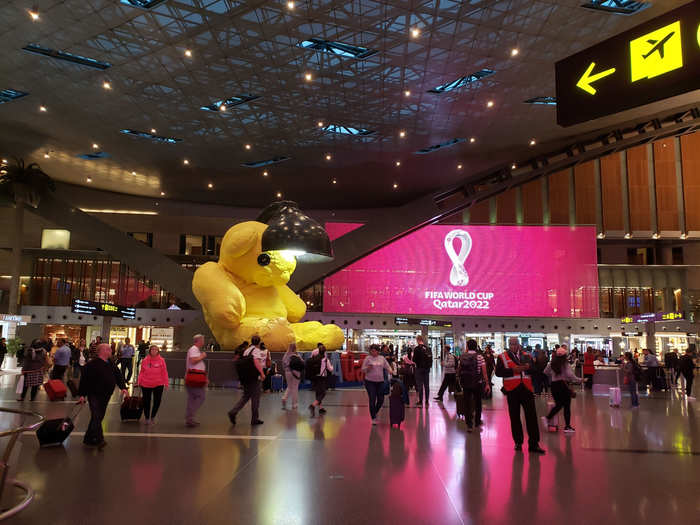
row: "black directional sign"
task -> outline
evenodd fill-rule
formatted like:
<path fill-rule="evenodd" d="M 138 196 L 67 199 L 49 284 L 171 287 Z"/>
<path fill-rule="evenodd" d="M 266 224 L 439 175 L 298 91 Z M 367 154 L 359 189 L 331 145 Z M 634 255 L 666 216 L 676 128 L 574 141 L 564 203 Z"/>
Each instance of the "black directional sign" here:
<path fill-rule="evenodd" d="M 135 308 L 131 307 L 115 305 L 110 303 L 105 303 L 83 300 L 74 298 L 72 304 L 72 312 L 77 313 L 100 316 L 117 317 L 125 319 L 136 319 L 136 312 Z"/>
<path fill-rule="evenodd" d="M 569 126 L 695 90 L 700 89 L 700 0 L 696 0 L 683 6 L 558 62 L 556 68 L 557 123 L 563 126 Z"/>

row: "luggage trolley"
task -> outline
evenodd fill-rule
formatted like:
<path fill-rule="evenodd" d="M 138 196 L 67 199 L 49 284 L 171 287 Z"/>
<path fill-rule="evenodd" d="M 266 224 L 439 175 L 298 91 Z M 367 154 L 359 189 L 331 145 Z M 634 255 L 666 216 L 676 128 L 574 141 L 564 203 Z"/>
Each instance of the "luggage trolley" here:
<path fill-rule="evenodd" d="M 35 494 L 33 489 L 28 485 L 13 478 L 8 478 L 10 456 L 18 438 L 25 432 L 34 431 L 44 422 L 44 417 L 35 412 L 0 407 L 0 413 L 8 413 L 22 416 L 22 421 L 19 426 L 6 431 L 0 432 L 0 438 L 10 436 L 0 461 L 0 498 L 1 498 L 7 482 L 13 486 L 18 488 L 24 491 L 25 495 L 21 502 L 6 510 L 0 510 L 0 521 L 5 520 L 15 515 L 24 509 L 32 502 Z M 23 421 L 25 417 L 31 417 L 36 419 L 35 423 L 26 426 Z"/>

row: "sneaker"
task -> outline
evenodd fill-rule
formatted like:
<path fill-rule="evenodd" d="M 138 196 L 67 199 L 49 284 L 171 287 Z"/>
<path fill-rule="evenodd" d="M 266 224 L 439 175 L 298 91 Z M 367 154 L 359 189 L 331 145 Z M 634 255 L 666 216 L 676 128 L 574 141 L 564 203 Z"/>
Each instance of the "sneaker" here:
<path fill-rule="evenodd" d="M 564 429 L 564 432 L 567 433 L 575 433 L 575 429 L 574 428 L 570 426 L 566 426 Z"/>
<path fill-rule="evenodd" d="M 185 424 L 186 427 L 191 428 L 195 427 L 197 426 L 194 421 L 186 421 Z"/>
<path fill-rule="evenodd" d="M 686 399 L 689 401 L 695 401 L 696 399 L 696 397 L 692 396 L 686 396 Z"/>
<path fill-rule="evenodd" d="M 421 403 L 417 403 L 415 406 L 415 408 L 422 408 L 423 406 L 423 404 Z"/>
<path fill-rule="evenodd" d="M 319 408 L 319 411 L 318 409 L 319 414 L 326 414 L 326 409 L 324 408 Z"/>
<path fill-rule="evenodd" d="M 545 416 L 541 416 L 541 420 L 544 426 L 547 427 L 552 426 L 549 419 Z"/>
<path fill-rule="evenodd" d="M 377 425 L 377 421 L 376 418 L 374 418 L 371 420 L 371 424 L 373 425 Z"/>
<path fill-rule="evenodd" d="M 440 397 L 434 397 L 434 400 L 440 403 L 443 403 L 443 399 Z"/>
<path fill-rule="evenodd" d="M 310 412 L 310 416 L 311 418 L 315 417 L 315 407 L 312 403 L 308 408 Z"/>
<path fill-rule="evenodd" d="M 282 399 L 282 410 L 286 410 L 286 399 Z"/>
<path fill-rule="evenodd" d="M 258 425 L 262 425 L 264 422 L 262 420 L 256 419 L 258 420 L 251 421 L 251 425 L 253 426 Z"/>
<path fill-rule="evenodd" d="M 228 412 L 228 416 L 231 423 L 231 424 L 235 426 L 236 424 L 236 414 L 232 412 Z"/>

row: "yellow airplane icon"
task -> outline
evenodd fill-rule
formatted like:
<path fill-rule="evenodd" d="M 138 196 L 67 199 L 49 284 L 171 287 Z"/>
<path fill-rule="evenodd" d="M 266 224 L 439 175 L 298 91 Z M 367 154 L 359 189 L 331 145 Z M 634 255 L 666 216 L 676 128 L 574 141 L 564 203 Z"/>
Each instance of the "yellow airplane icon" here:
<path fill-rule="evenodd" d="M 650 79 L 683 67 L 683 60 L 681 30 L 681 24 L 679 20 L 668 25 L 635 39 L 630 42 L 631 77 L 631 81 L 635 82 L 644 79 Z"/>

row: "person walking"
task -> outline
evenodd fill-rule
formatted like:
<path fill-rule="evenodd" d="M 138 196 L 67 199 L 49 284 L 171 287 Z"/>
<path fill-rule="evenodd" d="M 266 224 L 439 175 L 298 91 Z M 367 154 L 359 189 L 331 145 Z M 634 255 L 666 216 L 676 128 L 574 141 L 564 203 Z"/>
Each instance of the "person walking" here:
<path fill-rule="evenodd" d="M 166 363 L 161 355 L 157 345 L 152 345 L 149 350 L 149 354 L 142 362 L 139 372 L 137 383 L 141 387 L 143 400 L 143 408 L 146 426 L 155 424 L 155 418 L 161 403 L 163 391 L 168 388 L 169 380 Z M 151 402 L 153 400 L 152 409 Z"/>
<path fill-rule="evenodd" d="M 206 394 L 206 386 L 194 387 L 185 385 L 187 396 L 187 400 L 185 416 L 185 425 L 188 427 L 194 427 L 200 424 L 194 419 L 197 412 L 205 400 Z M 200 334 L 196 334 L 193 338 L 193 344 L 188 350 L 186 360 L 186 371 L 191 370 L 197 370 L 206 371 L 204 360 L 207 356 L 206 352 L 202 351 L 205 341 L 204 335 Z"/>
<path fill-rule="evenodd" d="M 25 355 L 23 360 L 21 373 L 24 377 L 24 383 L 21 395 L 17 400 L 24 401 L 27 391 L 31 388 L 30 400 L 34 401 L 37 395 L 39 387 L 43 382 L 44 369 L 46 368 L 47 354 L 42 341 L 36 338 L 32 343 L 29 349 L 25 351 Z"/>
<path fill-rule="evenodd" d="M 629 390 L 631 398 L 631 406 L 633 409 L 639 407 L 639 402 L 637 384 L 642 374 L 637 360 L 630 351 L 624 353 L 624 360 L 621 366 L 623 374 L 623 384 L 626 384 Z"/>
<path fill-rule="evenodd" d="M 320 415 L 326 414 L 326 409 L 322 407 L 322 402 L 325 397 L 328 386 L 328 376 L 333 373 L 334 369 L 326 353 L 325 345 L 319 344 L 318 349 L 318 353 L 307 361 L 307 378 L 311 380 L 312 386 L 315 393 L 315 400 L 309 406 L 310 416 L 315 418 L 315 411 L 317 407 Z"/>
<path fill-rule="evenodd" d="M 438 391 L 437 395 L 434 399 L 440 403 L 442 403 L 445 390 L 449 387 L 451 391 L 455 391 L 457 360 L 455 356 L 451 351 L 451 347 L 446 344 L 444 351 L 445 352 L 441 363 L 443 368 L 444 377 L 441 385 Z"/>
<path fill-rule="evenodd" d="M 571 425 L 571 406 L 572 392 L 567 383 L 580 383 L 581 381 L 573 372 L 568 363 L 566 346 L 562 345 L 555 353 L 551 360 L 546 366 L 543 373 L 550 378 L 552 395 L 556 404 L 543 419 L 547 426 L 551 426 L 551 419 L 563 408 L 564 412 L 565 426 L 564 433 L 572 433 L 576 431 Z"/>
<path fill-rule="evenodd" d="M 488 380 L 489 389 L 484 391 L 484 398 L 489 400 L 492 396 L 493 390 L 493 386 L 492 379 L 496 365 L 495 358 L 493 351 L 490 345 L 487 345 L 484 351 L 484 355 L 483 355 L 486 365 Z"/>
<path fill-rule="evenodd" d="M 148 353 L 150 346 L 150 341 L 141 340 L 137 346 L 137 370 L 141 366 L 141 362 L 145 359 Z"/>
<path fill-rule="evenodd" d="M 251 401 L 251 426 L 263 424 L 259 417 L 259 407 L 262 383 L 265 379 L 264 366 L 267 361 L 268 355 L 268 351 L 262 348 L 262 344 L 259 336 L 255 335 L 251 339 L 251 346 L 243 352 L 241 359 L 247 359 L 252 363 L 257 373 L 252 373 L 246 377 L 242 377 L 239 368 L 239 380 L 243 389 L 243 395 L 236 404 L 227 414 L 232 425 L 236 425 L 236 419 L 237 415 L 247 402 Z"/>
<path fill-rule="evenodd" d="M 692 401 L 696 399 L 692 394 L 692 389 L 694 378 L 694 371 L 695 365 L 691 348 L 687 348 L 685 354 L 679 359 L 679 370 L 685 380 L 685 392 L 687 400 Z"/>
<path fill-rule="evenodd" d="M 113 393 L 115 386 L 119 386 L 124 397 L 128 394 L 122 374 L 111 360 L 112 350 L 109 344 L 101 343 L 97 348 L 97 357 L 86 364 L 79 386 L 79 403 L 83 404 L 87 401 L 92 415 L 82 443 L 88 446 L 96 446 L 101 449 L 106 445 L 102 428 L 102 424 L 109 401 Z"/>
<path fill-rule="evenodd" d="M 533 362 L 534 369 L 532 373 L 534 392 L 537 395 L 547 392 L 548 377 L 544 372 L 548 363 L 548 357 L 546 351 L 542 349 L 540 344 L 536 344 L 534 352 L 534 364 Z"/>
<path fill-rule="evenodd" d="M 595 355 L 593 351 L 593 347 L 588 346 L 584 354 L 583 372 L 583 376 L 585 381 L 584 385 L 586 389 L 592 389 L 594 381 L 595 367 L 594 363 L 595 359 Z"/>
<path fill-rule="evenodd" d="M 66 339 L 58 339 L 59 348 L 56 351 L 53 358 L 54 360 L 54 365 L 50 375 L 50 379 L 58 379 L 62 381 L 64 380 L 65 373 L 70 363 L 71 355 L 71 350 L 67 343 Z"/>
<path fill-rule="evenodd" d="M 467 351 L 460 356 L 457 371 L 459 377 L 459 381 L 465 398 L 466 408 L 465 420 L 467 425 L 467 431 L 472 433 L 474 426 L 478 427 L 483 424 L 481 419 L 482 407 L 482 390 L 489 391 L 488 378 L 485 361 L 482 355 L 477 352 L 478 344 L 474 339 L 469 339 L 466 345 Z"/>
<path fill-rule="evenodd" d="M 433 359 L 431 350 L 424 343 L 424 338 L 420 335 L 416 337 L 417 345 L 414 349 L 413 354 L 413 360 L 416 364 L 415 371 L 416 390 L 418 395 L 418 401 L 415 407 L 423 407 L 423 399 L 425 396 L 425 407 L 429 409 L 429 377 Z"/>
<path fill-rule="evenodd" d="M 119 361 L 121 369 L 122 374 L 124 377 L 127 384 L 130 383 L 133 371 L 133 360 L 135 353 L 134 346 L 130 344 L 130 339 L 127 337 L 121 347 L 121 349 Z M 128 371 L 128 374 L 124 371 Z"/>
<path fill-rule="evenodd" d="M 523 353 L 517 337 L 510 337 L 509 342 L 509 349 L 500 355 L 497 361 L 496 376 L 503 378 L 503 387 L 506 393 L 512 436 L 515 443 L 515 451 L 521 451 L 524 438 L 522 426 L 520 419 L 520 410 L 522 406 L 525 417 L 528 435 L 529 453 L 543 454 L 547 452 L 539 446 L 540 437 L 534 394 L 534 390 L 530 376 L 526 373 L 532 366 L 531 359 L 527 354 Z"/>
<path fill-rule="evenodd" d="M 664 365 L 667 370 L 668 383 L 676 388 L 678 384 L 680 359 L 676 351 L 673 348 L 664 354 Z"/>
<path fill-rule="evenodd" d="M 287 350 L 282 359 L 282 365 L 287 385 L 286 389 L 282 396 L 282 408 L 286 409 L 287 400 L 291 394 L 292 409 L 296 410 L 298 407 L 298 396 L 299 386 L 304 365 L 303 359 L 298 355 L 295 343 L 290 343 Z"/>
<path fill-rule="evenodd" d="M 376 425 L 377 421 L 376 417 L 383 404 L 385 392 L 385 384 L 384 371 L 391 372 L 391 368 L 385 357 L 381 355 L 379 348 L 376 344 L 372 344 L 369 349 L 369 355 L 364 359 L 361 369 L 364 380 L 364 385 L 368 395 L 369 401 L 369 409 L 372 425 Z"/>
<path fill-rule="evenodd" d="M 416 387 L 415 378 L 415 363 L 412 359 L 412 349 L 407 348 L 401 360 L 401 364 L 398 371 L 400 378 L 406 389 L 406 391 Z"/>

